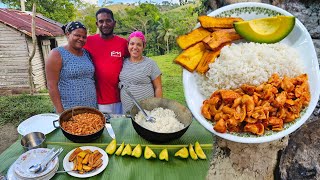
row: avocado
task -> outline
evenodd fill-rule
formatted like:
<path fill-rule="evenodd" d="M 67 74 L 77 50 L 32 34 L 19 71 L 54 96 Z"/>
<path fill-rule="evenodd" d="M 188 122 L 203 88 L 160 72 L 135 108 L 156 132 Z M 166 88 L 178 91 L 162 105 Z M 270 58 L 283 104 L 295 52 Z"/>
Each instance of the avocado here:
<path fill-rule="evenodd" d="M 106 148 L 105 151 L 109 154 L 111 155 L 116 151 L 117 145 L 116 139 L 113 139 Z"/>
<path fill-rule="evenodd" d="M 122 142 L 122 143 L 118 148 L 115 153 L 115 154 L 119 156 L 119 154 L 120 156 L 124 148 L 124 142 Z"/>
<path fill-rule="evenodd" d="M 144 153 L 144 157 L 145 159 L 156 158 L 156 155 L 150 147 L 146 146 L 145 149 Z"/>
<path fill-rule="evenodd" d="M 160 152 L 159 157 L 160 160 L 164 160 L 168 161 L 169 159 L 168 151 L 166 148 L 164 149 Z"/>
<path fill-rule="evenodd" d="M 234 23 L 234 27 L 237 33 L 241 36 L 248 41 L 262 43 L 275 43 L 280 41 L 286 37 L 293 29 L 295 25 L 295 17 L 293 16 L 276 16 L 272 17 L 255 19 L 247 21 L 236 22 Z"/>
<path fill-rule="evenodd" d="M 131 156 L 132 150 L 131 145 L 129 144 L 127 144 L 123 150 L 121 154 L 121 156 L 123 156 L 127 155 Z"/>
<path fill-rule="evenodd" d="M 133 156 L 137 158 L 141 158 L 140 157 L 142 153 L 142 148 L 140 144 L 138 144 L 133 150 L 131 156 Z"/>
<path fill-rule="evenodd" d="M 198 158 L 197 154 L 195 152 L 192 144 L 189 144 L 189 153 L 190 155 L 193 160 L 197 160 Z"/>
<path fill-rule="evenodd" d="M 177 156 L 183 158 L 188 158 L 189 157 L 189 153 L 187 148 L 185 147 L 181 148 L 180 150 L 176 152 L 174 156 Z"/>
<path fill-rule="evenodd" d="M 197 155 L 200 159 L 206 159 L 206 156 L 201 147 L 198 141 L 196 141 L 195 144 L 195 151 Z"/>

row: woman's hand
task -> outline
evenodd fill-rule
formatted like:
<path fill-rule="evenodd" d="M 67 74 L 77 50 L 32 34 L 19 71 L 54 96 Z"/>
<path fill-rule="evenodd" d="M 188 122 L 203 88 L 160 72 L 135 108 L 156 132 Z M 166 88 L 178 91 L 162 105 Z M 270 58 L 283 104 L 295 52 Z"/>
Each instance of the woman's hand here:
<path fill-rule="evenodd" d="M 153 84 L 155 97 L 160 98 L 162 98 L 163 94 L 162 92 L 162 88 L 161 75 L 160 75 L 152 81 Z"/>
<path fill-rule="evenodd" d="M 47 60 L 45 64 L 45 69 L 47 84 L 51 101 L 52 101 L 57 113 L 61 114 L 64 110 L 61 102 L 60 93 L 58 87 L 59 80 L 61 68 L 62 68 L 62 60 L 59 52 L 55 50 L 51 50 L 49 54 Z"/>

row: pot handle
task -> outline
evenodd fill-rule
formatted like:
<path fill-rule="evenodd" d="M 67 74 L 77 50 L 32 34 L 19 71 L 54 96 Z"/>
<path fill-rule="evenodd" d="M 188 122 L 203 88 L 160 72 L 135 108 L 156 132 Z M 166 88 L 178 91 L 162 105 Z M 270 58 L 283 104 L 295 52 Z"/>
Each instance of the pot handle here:
<path fill-rule="evenodd" d="M 57 127 L 55 123 L 59 121 L 58 119 L 53 121 L 53 126 L 56 128 L 60 128 L 59 124 Z"/>

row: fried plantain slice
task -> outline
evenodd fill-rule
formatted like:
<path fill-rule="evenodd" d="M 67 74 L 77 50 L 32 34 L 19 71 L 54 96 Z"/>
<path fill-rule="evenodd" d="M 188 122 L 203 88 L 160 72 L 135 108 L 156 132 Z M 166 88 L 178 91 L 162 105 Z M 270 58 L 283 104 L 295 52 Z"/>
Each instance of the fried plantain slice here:
<path fill-rule="evenodd" d="M 204 16 L 200 16 L 199 15 L 198 20 L 203 28 L 233 28 L 233 24 L 234 22 L 245 21 L 241 18 L 235 17 L 218 17 Z"/>
<path fill-rule="evenodd" d="M 202 42 L 198 42 L 198 43 L 190 47 L 182 52 L 174 61 L 175 63 L 179 64 L 188 70 L 188 71 L 193 72 L 196 68 L 200 61 L 205 51 L 205 47 L 203 43 Z"/>
<path fill-rule="evenodd" d="M 186 49 L 192 45 L 193 45 L 199 42 L 204 38 L 209 35 L 210 35 L 211 32 L 201 27 L 198 28 L 184 35 L 179 36 L 176 41 L 177 41 L 177 43 L 181 49 Z"/>
<path fill-rule="evenodd" d="M 224 30 L 220 30 L 212 32 L 211 34 L 202 40 L 206 48 L 214 51 L 218 49 L 222 44 L 229 43 L 232 41 L 241 39 L 241 37 L 239 34 L 238 35 L 234 29 L 222 29 Z"/>

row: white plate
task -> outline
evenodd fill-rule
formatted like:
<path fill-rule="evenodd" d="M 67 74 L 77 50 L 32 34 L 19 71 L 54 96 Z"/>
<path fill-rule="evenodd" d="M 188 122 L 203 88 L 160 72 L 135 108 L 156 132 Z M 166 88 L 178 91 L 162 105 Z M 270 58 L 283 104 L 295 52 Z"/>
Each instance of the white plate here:
<path fill-rule="evenodd" d="M 17 175 L 23 178 L 38 178 L 49 174 L 54 170 L 57 165 L 59 161 L 58 158 L 56 158 L 48 164 L 46 169 L 42 172 L 41 173 L 37 173 L 29 172 L 29 170 L 28 170 L 31 165 L 38 163 L 45 157 L 50 150 L 51 149 L 45 148 L 36 148 L 38 149 L 33 149 L 28 151 L 24 153 L 19 157 L 15 163 L 14 170 Z"/>
<path fill-rule="evenodd" d="M 220 133 L 215 131 L 211 122 L 207 121 L 201 114 L 201 110 L 202 102 L 206 99 L 200 92 L 195 79 L 194 74 L 184 69 L 183 72 L 183 81 L 185 96 L 188 106 L 196 119 L 209 131 L 222 138 L 236 142 L 245 143 L 260 143 L 272 141 L 283 137 L 291 133 L 301 126 L 310 116 L 315 108 L 319 97 L 320 89 L 320 79 L 319 66 L 314 46 L 309 33 L 302 23 L 296 18 L 295 26 L 292 32 L 284 39 L 280 42 L 295 48 L 298 52 L 306 67 L 306 72 L 308 75 L 310 88 L 311 100 L 308 107 L 301 117 L 290 123 L 285 124 L 284 130 L 277 132 L 269 132 L 262 136 L 250 135 L 246 133 Z M 284 15 L 293 16 L 289 12 L 274 6 L 266 4 L 249 2 L 251 3 L 237 3 L 220 8 L 207 15 L 212 16 L 232 16 L 241 17 L 245 20 L 249 20 L 263 17 L 274 16 L 280 13 Z M 200 27 L 199 22 L 196 27 Z"/>
<path fill-rule="evenodd" d="M 30 178 L 23 178 L 19 176 L 16 174 L 14 169 L 16 161 L 10 166 L 10 167 L 7 172 L 7 179 L 10 180 L 29 180 L 29 179 Z M 59 163 L 57 163 L 56 167 L 48 174 L 41 177 L 37 178 L 37 180 L 46 180 L 50 179 L 54 176 L 56 171 L 57 171 L 59 167 Z M 30 180 L 33 180 L 32 179 L 31 177 Z"/>
<path fill-rule="evenodd" d="M 31 117 L 20 123 L 17 129 L 18 132 L 23 136 L 31 132 L 42 132 L 43 134 L 47 134 L 53 131 L 55 128 L 53 125 L 53 121 L 59 119 L 59 115 L 51 113 L 47 113 L 43 114 L 39 114 Z"/>
<path fill-rule="evenodd" d="M 82 174 L 80 174 L 76 172 L 67 172 L 69 175 L 80 178 L 86 178 L 94 176 L 98 174 L 104 170 L 107 167 L 109 159 L 108 156 L 105 151 L 100 148 L 92 146 L 81 146 L 83 147 L 79 147 L 83 150 L 88 149 L 92 151 L 97 150 L 103 155 L 101 158 L 103 161 L 103 165 L 99 168 L 89 172 Z M 63 164 L 64 170 L 68 171 L 73 169 L 73 162 L 69 162 L 69 157 L 76 148 L 72 150 L 64 157 L 63 162 Z"/>

